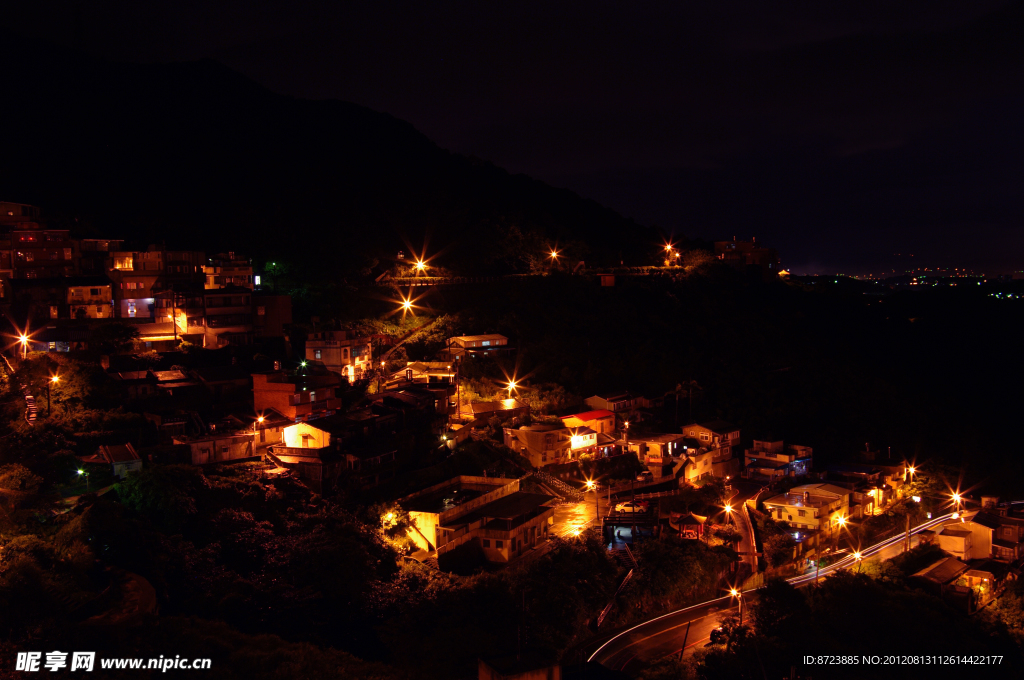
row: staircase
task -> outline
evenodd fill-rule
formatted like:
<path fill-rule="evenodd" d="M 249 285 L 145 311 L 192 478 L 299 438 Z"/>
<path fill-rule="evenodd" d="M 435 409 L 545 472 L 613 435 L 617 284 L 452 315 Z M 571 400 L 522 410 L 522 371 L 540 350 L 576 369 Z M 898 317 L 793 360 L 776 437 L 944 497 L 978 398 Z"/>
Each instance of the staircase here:
<path fill-rule="evenodd" d="M 558 494 L 567 500 L 577 501 L 575 502 L 583 501 L 585 497 L 584 493 L 560 479 L 553 476 L 541 470 L 535 470 L 532 474 L 537 480 L 551 488 Z"/>

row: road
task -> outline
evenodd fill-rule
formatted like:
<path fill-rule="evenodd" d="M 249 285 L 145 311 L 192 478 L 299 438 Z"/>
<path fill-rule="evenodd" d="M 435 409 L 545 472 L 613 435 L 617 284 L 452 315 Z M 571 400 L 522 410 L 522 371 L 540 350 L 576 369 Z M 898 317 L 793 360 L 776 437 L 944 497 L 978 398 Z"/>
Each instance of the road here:
<path fill-rule="evenodd" d="M 594 641 L 601 645 L 589 656 L 588 661 L 596 661 L 609 668 L 629 673 L 638 671 L 646 665 L 673 653 L 678 653 L 685 643 L 684 657 L 707 642 L 711 631 L 717 627 L 724 614 L 737 612 L 736 599 L 728 595 L 678 610 L 638 624 L 607 639 Z M 898 553 L 904 537 L 902 533 L 878 543 L 862 551 L 862 559 Z M 851 555 L 819 571 L 819 577 L 855 566 L 855 558 Z M 951 513 L 936 518 L 914 528 L 912 535 L 932 528 L 952 518 Z M 801 587 L 815 581 L 815 574 L 811 573 L 787 579 L 795 586 Z M 745 608 L 756 601 L 756 590 L 749 590 L 742 593 Z"/>

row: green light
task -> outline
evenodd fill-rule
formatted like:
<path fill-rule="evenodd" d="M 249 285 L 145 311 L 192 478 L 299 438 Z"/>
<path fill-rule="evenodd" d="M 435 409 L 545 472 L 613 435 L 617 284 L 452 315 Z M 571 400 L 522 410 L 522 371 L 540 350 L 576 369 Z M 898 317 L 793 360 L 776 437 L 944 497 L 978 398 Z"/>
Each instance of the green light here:
<path fill-rule="evenodd" d="M 302 361 L 300 364 L 301 367 L 306 367 L 307 364 L 306 361 Z"/>
<path fill-rule="evenodd" d="M 81 475 L 85 472 L 81 469 L 80 469 L 76 471 L 78 475 Z"/>

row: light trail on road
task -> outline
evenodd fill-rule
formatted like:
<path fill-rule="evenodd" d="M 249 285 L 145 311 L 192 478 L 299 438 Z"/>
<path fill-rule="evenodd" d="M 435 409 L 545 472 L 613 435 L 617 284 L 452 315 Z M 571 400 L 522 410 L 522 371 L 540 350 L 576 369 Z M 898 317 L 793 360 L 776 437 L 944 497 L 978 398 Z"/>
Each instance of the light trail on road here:
<path fill-rule="evenodd" d="M 608 639 L 588 657 L 587 662 L 594 661 L 602 652 L 624 637 L 636 632 L 644 633 L 643 628 L 654 626 L 660 622 L 671 623 L 668 619 L 685 617 L 687 613 L 692 613 L 702 608 L 710 608 L 733 600 L 733 595 L 724 595 L 655 617 L 635 625 Z M 852 554 L 831 565 L 820 569 L 817 573 L 803 574 L 785 580 L 797 587 L 805 586 L 819 577 L 854 566 L 858 562 Z M 875 555 L 885 549 L 905 540 L 906 534 L 900 533 L 860 551 L 862 561 Z M 613 651 L 609 649 L 611 655 L 626 651 L 650 639 L 673 631 L 679 628 L 681 624 L 668 627 L 631 641 L 626 645 Z M 912 529 L 910 534 L 915 535 L 936 526 L 953 518 L 953 512 L 930 520 Z M 639 654 L 638 650 L 631 655 L 622 668 Z M 741 595 L 756 592 L 756 588 L 741 591 Z"/>

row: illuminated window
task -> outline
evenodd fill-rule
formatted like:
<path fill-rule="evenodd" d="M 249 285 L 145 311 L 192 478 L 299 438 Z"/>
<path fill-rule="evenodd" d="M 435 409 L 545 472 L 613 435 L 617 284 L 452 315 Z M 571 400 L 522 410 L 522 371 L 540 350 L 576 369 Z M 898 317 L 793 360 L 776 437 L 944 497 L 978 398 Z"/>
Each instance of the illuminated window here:
<path fill-rule="evenodd" d="M 321 350 L 318 349 L 314 351 L 315 360 L 316 359 L 321 359 Z"/>

